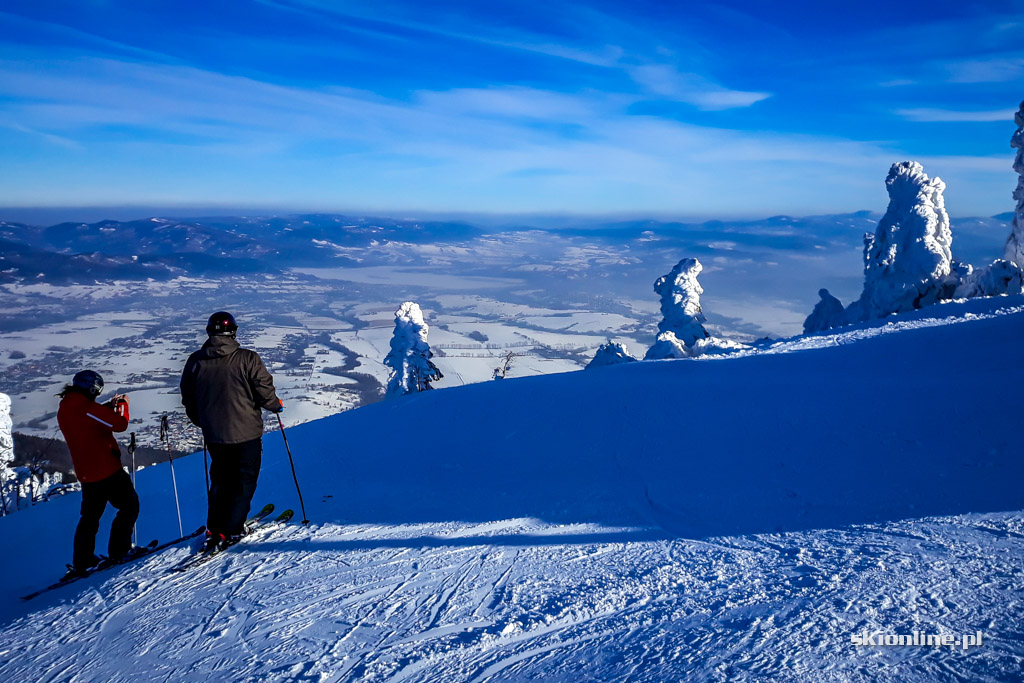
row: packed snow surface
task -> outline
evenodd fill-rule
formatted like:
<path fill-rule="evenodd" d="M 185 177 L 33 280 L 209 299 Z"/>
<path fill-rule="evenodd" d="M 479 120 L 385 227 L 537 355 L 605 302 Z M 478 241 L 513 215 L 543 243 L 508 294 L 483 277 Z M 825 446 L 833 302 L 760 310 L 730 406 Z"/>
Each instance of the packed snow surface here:
<path fill-rule="evenodd" d="M 10 551 L 0 569 L 0 673 L 4 680 L 269 680 L 370 681 L 635 680 L 1006 680 L 1019 677 L 1024 661 L 1021 566 L 1024 556 L 1024 462 L 1020 457 L 1019 393 L 1024 369 L 1016 360 L 1024 330 L 1024 296 L 949 304 L 832 334 L 796 338 L 728 357 L 618 364 L 589 372 L 509 380 L 410 395 L 297 427 L 288 432 L 311 523 L 260 531 L 213 562 L 181 575 L 167 570 L 192 550 L 181 546 L 23 603 L 16 598 L 57 577 L 68 557 L 79 500 L 72 494 L 0 520 L 0 543 Z M 140 540 L 176 536 L 177 524 L 166 465 L 140 472 Z M 281 439 L 273 432 L 265 437 L 264 469 L 255 502 L 299 507 Z M 855 646 L 857 633 L 973 635 L 980 630 L 984 644 L 973 648 Z M 205 513 L 201 454 L 175 461 L 186 527 L 199 526 Z"/>

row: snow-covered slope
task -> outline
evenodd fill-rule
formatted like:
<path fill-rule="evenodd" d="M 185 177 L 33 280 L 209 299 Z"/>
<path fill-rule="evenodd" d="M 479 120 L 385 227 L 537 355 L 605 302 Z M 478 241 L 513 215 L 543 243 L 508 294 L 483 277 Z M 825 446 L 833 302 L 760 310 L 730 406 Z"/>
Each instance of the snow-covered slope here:
<path fill-rule="evenodd" d="M 586 372 L 495 382 L 419 394 L 362 408 L 288 431 L 312 526 L 293 526 L 252 537 L 217 561 L 180 576 L 166 571 L 189 550 L 175 549 L 22 604 L 16 598 L 54 577 L 68 556 L 78 503 L 73 495 L 0 520 L 0 543 L 10 551 L 0 567 L 0 673 L 7 680 L 267 680 L 591 680 L 882 679 L 1005 678 L 1018 674 L 1024 657 L 1019 610 L 1024 524 L 1018 399 L 1024 368 L 1016 358 L 1024 332 L 1024 296 L 943 306 L 835 334 L 798 338 L 737 358 L 629 363 Z M 178 532 L 166 465 L 140 472 L 141 538 L 166 538 Z M 854 647 L 850 636 L 863 631 L 985 634 L 985 645 L 971 650 Z M 268 434 L 257 504 L 298 505 L 279 434 Z M 202 455 L 176 461 L 186 528 L 203 522 Z"/>

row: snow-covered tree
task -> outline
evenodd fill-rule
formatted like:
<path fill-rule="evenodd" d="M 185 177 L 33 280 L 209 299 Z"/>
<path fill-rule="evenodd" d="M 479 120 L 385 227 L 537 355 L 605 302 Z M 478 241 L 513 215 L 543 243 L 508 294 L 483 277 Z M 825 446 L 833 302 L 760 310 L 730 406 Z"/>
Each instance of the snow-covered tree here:
<path fill-rule="evenodd" d="M 9 507 L 12 503 L 8 499 L 8 490 L 13 491 L 13 485 L 17 475 L 13 472 L 14 452 L 13 435 L 12 430 L 13 426 L 10 412 L 11 404 L 10 396 L 0 392 L 0 491 L 3 495 L 3 499 L 0 503 L 4 514 L 10 511 Z"/>
<path fill-rule="evenodd" d="M 1015 122 L 1018 127 L 1011 139 L 1011 147 L 1017 150 L 1013 166 L 1014 171 L 1018 172 L 1018 184 L 1012 196 L 1017 202 L 1014 217 L 1012 223 L 1012 231 L 1006 243 L 1004 258 L 1024 268 L 1024 102 L 1022 102 L 1018 111 L 1015 115 Z"/>
<path fill-rule="evenodd" d="M 697 279 L 704 268 L 697 258 L 684 258 L 666 275 L 659 278 L 654 284 L 654 291 L 661 297 L 660 308 L 663 318 L 658 327 L 659 333 L 671 332 L 676 339 L 684 345 L 691 346 L 699 339 L 704 339 L 710 336 L 703 326 L 706 321 L 701 308 L 700 297 L 704 292 Z"/>
<path fill-rule="evenodd" d="M 428 342 L 428 328 L 419 305 L 411 301 L 403 303 L 395 315 L 395 328 L 389 351 L 383 363 L 392 370 L 387 388 L 387 397 L 397 396 L 431 389 L 431 382 L 441 379 L 443 375 L 431 361 L 432 355 Z"/>
<path fill-rule="evenodd" d="M 712 337 L 703 326 L 706 321 L 701 308 L 700 297 L 704 292 L 697 279 L 704 266 L 695 258 L 684 258 L 666 275 L 654 282 L 654 291 L 660 296 L 663 319 L 658 326 L 659 333 L 654 344 L 644 356 L 644 360 L 654 360 L 695 357 L 702 355 L 728 353 L 747 347 L 735 342 Z"/>
<path fill-rule="evenodd" d="M 588 369 L 630 362 L 636 362 L 638 359 L 629 352 L 625 345 L 617 342 L 609 341 L 599 347 L 594 357 L 586 367 Z"/>
<path fill-rule="evenodd" d="M 968 269 L 967 274 L 956 289 L 954 298 L 968 298 L 990 296 L 996 296 L 1006 294 L 1020 294 L 1024 288 L 1024 270 L 1014 262 L 1002 259 L 998 259 L 986 267 L 978 270 Z"/>
<path fill-rule="evenodd" d="M 943 197 L 945 185 L 941 179 L 928 177 L 919 163 L 907 161 L 893 164 L 886 180 L 890 203 L 874 234 L 865 234 L 865 285 L 861 297 L 846 310 L 849 321 L 874 319 L 923 307 L 952 296 L 957 280 L 953 270 L 951 250 L 952 235 Z"/>
<path fill-rule="evenodd" d="M 1012 223 L 1012 229 L 1005 246 L 1005 259 L 995 259 L 989 266 L 975 270 L 969 265 L 961 266 L 960 280 L 954 294 L 955 298 L 967 298 L 1021 293 L 1024 286 L 1024 101 L 1015 115 L 1015 121 L 1018 127 L 1011 139 L 1011 148 L 1018 149 L 1012 167 L 1018 174 L 1018 184 L 1013 196 L 1017 203 Z"/>
<path fill-rule="evenodd" d="M 686 358 L 690 357 L 689 348 L 670 331 L 658 333 L 655 344 L 649 348 L 644 357 L 644 360 L 657 360 Z"/>
<path fill-rule="evenodd" d="M 0 492 L 2 496 L 0 506 L 4 515 L 29 506 L 33 503 L 44 498 L 50 488 L 59 482 L 61 477 L 58 473 L 46 473 L 41 464 L 28 467 L 14 465 L 15 459 L 13 435 L 13 425 L 10 412 L 11 401 L 8 395 L 0 392 Z"/>
<path fill-rule="evenodd" d="M 815 306 L 812 312 L 805 320 L 803 326 L 804 334 L 808 334 L 825 331 L 829 329 L 843 325 L 845 321 L 845 313 L 844 308 L 840 300 L 830 294 L 828 290 L 823 288 L 819 290 L 820 301 Z"/>
<path fill-rule="evenodd" d="M 10 476 L 7 480 L 4 495 L 9 513 L 26 508 L 35 503 L 46 499 L 51 489 L 59 485 L 62 476 L 58 473 L 47 473 L 42 466 L 20 466 L 9 469 Z"/>

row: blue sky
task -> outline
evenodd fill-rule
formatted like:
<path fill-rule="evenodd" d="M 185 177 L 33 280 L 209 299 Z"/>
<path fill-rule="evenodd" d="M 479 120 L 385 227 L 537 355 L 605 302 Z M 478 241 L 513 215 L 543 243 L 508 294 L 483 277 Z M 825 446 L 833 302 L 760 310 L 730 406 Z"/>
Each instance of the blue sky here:
<path fill-rule="evenodd" d="M 718 217 L 821 213 L 886 207 L 884 180 L 890 163 L 913 158 L 947 182 L 946 204 L 953 215 L 987 215 L 1012 210 L 1012 115 L 1024 96 L 1024 0 L 1001 2 L 551 2 L 329 2 L 325 0 L 218 1 L 213 3 L 101 0 L 65 2 L 7 0 L 0 8 L 0 206 L 173 205 L 403 213 L 416 211 L 625 213 Z"/>

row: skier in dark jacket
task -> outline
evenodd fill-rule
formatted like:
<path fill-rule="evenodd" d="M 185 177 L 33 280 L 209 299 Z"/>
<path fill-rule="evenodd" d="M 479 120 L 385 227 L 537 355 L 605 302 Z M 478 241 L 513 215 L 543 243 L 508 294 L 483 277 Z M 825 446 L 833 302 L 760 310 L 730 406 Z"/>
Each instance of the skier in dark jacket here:
<path fill-rule="evenodd" d="M 261 467 L 263 422 L 261 408 L 276 413 L 284 406 L 276 394 L 273 380 L 257 352 L 241 348 L 236 339 L 237 325 L 231 313 L 219 312 L 211 316 L 206 328 L 209 338 L 198 351 L 191 354 L 183 370 L 180 385 L 182 403 L 191 422 L 200 427 L 211 457 L 210 475 L 211 485 L 207 525 L 207 547 L 234 542 L 244 531 L 244 522 L 249 512 Z"/>
<path fill-rule="evenodd" d="M 61 391 L 57 420 L 70 452 L 75 473 L 82 486 L 81 518 L 75 533 L 73 563 L 74 572 L 82 573 L 101 562 L 95 554 L 95 541 L 101 518 L 108 502 L 118 511 L 112 524 L 108 546 L 108 562 L 118 562 L 133 552 L 132 532 L 139 513 L 139 500 L 130 477 L 121 464 L 121 452 L 112 432 L 125 432 L 129 422 L 129 405 L 126 397 L 118 395 L 105 404 L 96 404 L 96 399 L 103 391 L 103 380 L 99 374 L 88 369 L 75 374 L 72 383 Z"/>

